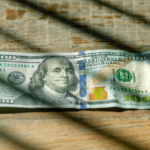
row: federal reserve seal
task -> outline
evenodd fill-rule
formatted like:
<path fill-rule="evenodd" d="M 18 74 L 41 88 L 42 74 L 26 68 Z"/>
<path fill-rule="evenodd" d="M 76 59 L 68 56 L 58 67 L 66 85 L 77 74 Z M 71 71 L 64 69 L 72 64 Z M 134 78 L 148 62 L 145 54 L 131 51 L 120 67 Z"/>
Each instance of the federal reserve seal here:
<path fill-rule="evenodd" d="M 115 75 L 118 80 L 124 82 L 130 82 L 132 80 L 133 76 L 132 75 L 128 70 L 124 69 L 120 69 L 116 71 Z"/>
<path fill-rule="evenodd" d="M 19 85 L 23 83 L 26 79 L 26 77 L 22 72 L 16 71 L 14 71 L 10 73 L 9 74 L 7 78 L 8 82 L 13 85 Z"/>

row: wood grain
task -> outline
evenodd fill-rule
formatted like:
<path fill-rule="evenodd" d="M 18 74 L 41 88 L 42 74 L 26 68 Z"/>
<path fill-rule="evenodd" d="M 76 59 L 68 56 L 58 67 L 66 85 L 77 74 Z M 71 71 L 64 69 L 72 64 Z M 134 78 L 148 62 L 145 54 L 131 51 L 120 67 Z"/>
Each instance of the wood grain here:
<path fill-rule="evenodd" d="M 106 49 L 120 49 L 119 45 L 121 43 L 129 46 L 136 51 L 143 51 L 150 50 L 149 42 L 150 36 L 149 19 L 150 13 L 149 9 L 150 1 L 148 0 L 143 1 L 139 0 L 109 0 L 105 1 L 95 0 L 42 0 L 30 0 L 22 5 L 14 0 L 0 0 L 0 51 L 23 52 L 28 52 L 32 53 L 37 52 L 74 52 L 87 50 Z M 150 150 L 150 110 L 138 110 L 106 109 L 82 111 L 45 110 L 48 112 L 43 112 L 43 110 L 34 110 L 30 110 L 10 109 L 0 108 L 0 150 Z M 43 8 L 38 10 L 27 6 L 27 2 L 32 2 Z M 66 24 L 64 20 L 54 19 L 54 15 L 60 15 L 68 20 Z M 45 12 L 50 11 L 52 15 L 46 15 L 40 11 L 45 7 Z M 68 23 L 73 22 L 81 26 L 77 29 Z M 129 51 L 132 49 L 124 49 Z M 106 37 L 102 38 L 104 34 Z"/>
<path fill-rule="evenodd" d="M 56 150 L 66 149 L 77 150 L 100 150 L 98 149 L 107 150 L 142 150 L 150 149 L 149 135 L 150 137 L 150 112 L 147 110 L 121 110 L 117 111 L 105 110 L 91 110 L 89 111 L 79 111 L 41 112 L 36 112 L 13 114 L 0 114 L 0 149 L 13 150 L 11 149 L 18 150 Z"/>

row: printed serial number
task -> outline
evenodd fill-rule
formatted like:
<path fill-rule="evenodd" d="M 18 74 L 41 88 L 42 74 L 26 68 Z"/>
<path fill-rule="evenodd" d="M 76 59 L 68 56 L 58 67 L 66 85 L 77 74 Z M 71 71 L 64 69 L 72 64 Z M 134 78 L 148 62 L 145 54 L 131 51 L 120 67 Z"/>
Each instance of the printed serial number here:
<path fill-rule="evenodd" d="M 0 99 L 0 103 L 10 104 L 14 103 L 14 100 L 8 99 Z"/>
<path fill-rule="evenodd" d="M 0 68 L 0 71 L 6 71 L 5 68 Z"/>

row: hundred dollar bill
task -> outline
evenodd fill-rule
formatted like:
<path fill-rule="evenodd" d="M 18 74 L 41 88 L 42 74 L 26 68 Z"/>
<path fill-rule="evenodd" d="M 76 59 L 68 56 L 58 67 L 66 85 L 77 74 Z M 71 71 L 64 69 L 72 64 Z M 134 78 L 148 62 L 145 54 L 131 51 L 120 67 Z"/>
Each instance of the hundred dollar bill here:
<path fill-rule="evenodd" d="M 0 107 L 12 107 L 35 108 L 75 108 L 79 109 L 98 108 L 118 107 L 123 108 L 150 109 L 150 52 L 136 53 L 131 53 L 119 50 L 92 50 L 90 51 L 83 51 L 71 53 L 22 53 L 0 52 Z"/>

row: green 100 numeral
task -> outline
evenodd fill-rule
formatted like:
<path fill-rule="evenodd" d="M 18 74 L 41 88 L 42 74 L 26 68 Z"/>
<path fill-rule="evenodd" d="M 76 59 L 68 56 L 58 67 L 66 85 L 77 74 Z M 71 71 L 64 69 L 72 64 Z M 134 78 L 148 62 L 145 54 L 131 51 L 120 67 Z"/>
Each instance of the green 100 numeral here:
<path fill-rule="evenodd" d="M 130 101 L 143 102 L 150 102 L 150 96 L 147 96 L 141 97 L 137 95 L 125 95 L 125 101 Z"/>

